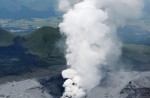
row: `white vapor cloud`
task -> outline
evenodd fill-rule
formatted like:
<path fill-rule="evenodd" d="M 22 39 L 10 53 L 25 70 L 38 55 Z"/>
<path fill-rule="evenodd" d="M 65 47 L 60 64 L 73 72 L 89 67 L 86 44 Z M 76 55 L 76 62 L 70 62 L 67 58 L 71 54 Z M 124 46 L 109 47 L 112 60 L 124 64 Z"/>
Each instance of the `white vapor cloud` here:
<path fill-rule="evenodd" d="M 71 6 L 69 0 L 60 0 L 59 5 L 59 10 L 63 12 L 65 12 L 69 10 Z"/>
<path fill-rule="evenodd" d="M 79 2 L 83 0 L 60 0 L 58 6 L 60 11 L 65 12 L 66 12 L 71 8 L 75 5 L 74 4 L 78 3 Z"/>
<path fill-rule="evenodd" d="M 82 98 L 86 97 L 86 93 L 87 93 L 99 84 L 102 78 L 102 74 L 101 70 L 102 66 L 107 65 L 114 65 L 118 59 L 121 53 L 121 47 L 122 45 L 117 36 L 117 28 L 124 25 L 125 21 L 130 19 L 137 18 L 139 17 L 141 12 L 142 6 L 142 0 L 84 0 L 73 4 L 75 5 L 74 6 L 68 7 L 67 12 L 63 17 L 63 22 L 59 24 L 60 30 L 60 31 L 66 35 L 67 39 L 66 38 L 66 43 L 68 47 L 66 51 L 67 52 L 66 57 L 67 61 L 67 65 L 71 67 L 70 68 L 62 72 L 62 76 L 66 79 L 67 79 L 64 83 L 65 91 L 62 97 L 63 98 Z M 66 2 L 66 0 L 63 0 L 59 3 L 61 3 Z"/>

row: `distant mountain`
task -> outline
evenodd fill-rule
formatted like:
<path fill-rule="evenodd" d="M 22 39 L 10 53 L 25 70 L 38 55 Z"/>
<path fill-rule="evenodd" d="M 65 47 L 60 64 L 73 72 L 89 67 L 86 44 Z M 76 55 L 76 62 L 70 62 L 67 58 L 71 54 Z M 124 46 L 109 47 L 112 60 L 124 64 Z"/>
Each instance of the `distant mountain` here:
<path fill-rule="evenodd" d="M 6 46 L 12 44 L 13 44 L 13 39 L 17 36 L 1 28 L 0 29 L 0 46 Z"/>

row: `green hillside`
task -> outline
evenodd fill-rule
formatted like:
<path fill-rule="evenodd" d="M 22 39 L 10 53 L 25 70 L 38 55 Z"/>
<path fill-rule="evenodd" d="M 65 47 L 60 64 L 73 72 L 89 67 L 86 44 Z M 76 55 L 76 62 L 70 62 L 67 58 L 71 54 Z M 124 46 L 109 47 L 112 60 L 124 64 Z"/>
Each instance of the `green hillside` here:
<path fill-rule="evenodd" d="M 57 46 L 56 48 L 56 43 L 60 40 L 61 36 L 61 34 L 59 32 L 59 28 L 47 27 L 43 27 L 39 29 L 32 33 L 28 35 L 26 35 L 24 36 L 26 40 L 24 44 L 25 47 L 29 49 L 30 53 L 35 54 L 41 57 L 45 57 L 52 56 L 56 57 L 57 55 L 57 57 L 62 55 L 62 53 L 61 55 Z"/>
<path fill-rule="evenodd" d="M 17 36 L 7 31 L 0 28 L 0 46 L 6 46 L 12 44 L 13 44 L 13 39 Z"/>
<path fill-rule="evenodd" d="M 62 37 L 59 31 L 59 28 L 47 27 L 43 27 L 38 29 L 34 32 L 26 35 L 14 35 L 0 28 L 0 76 L 11 75 L 29 72 L 31 72 L 35 69 L 40 68 L 46 68 L 50 66 L 57 65 L 65 65 L 66 63 L 63 53 L 57 46 L 56 44 L 61 41 Z M 129 44 L 125 44 L 122 49 L 122 56 L 121 56 L 119 64 L 116 66 L 117 68 L 122 67 L 120 68 L 124 67 L 127 68 L 131 70 L 150 70 L 150 46 L 143 45 Z"/>
<path fill-rule="evenodd" d="M 150 70 L 150 46 L 142 45 L 130 44 L 126 44 L 123 46 L 122 53 L 123 51 L 122 56 L 122 58 L 121 59 L 123 63 L 123 66 L 131 69 L 138 70 Z"/>
<path fill-rule="evenodd" d="M 5 43 L 8 41 L 10 34 L 11 34 L 12 37 L 9 38 L 13 39 L 9 42 L 12 44 L 5 44 L 5 46 L 0 46 L 0 77 L 12 75 L 18 75 L 26 73 L 30 73 L 34 72 L 34 70 L 46 68 L 53 66 L 65 65 L 66 63 L 66 61 L 64 57 L 62 52 L 60 52 L 60 50 L 56 45 L 56 43 L 60 40 L 61 36 L 61 35 L 58 28 L 46 27 L 42 27 L 34 32 L 26 35 L 14 35 L 10 33 L 7 32 L 4 33 L 5 37 L 4 35 L 0 40 L 1 40 L 1 43 Z M 1 39 L 6 39 L 4 40 Z"/>
<path fill-rule="evenodd" d="M 141 54 L 150 55 L 150 46 L 145 45 L 141 45 L 131 44 L 125 44 L 124 46 L 124 50 L 125 49 L 129 51 L 134 52 Z"/>

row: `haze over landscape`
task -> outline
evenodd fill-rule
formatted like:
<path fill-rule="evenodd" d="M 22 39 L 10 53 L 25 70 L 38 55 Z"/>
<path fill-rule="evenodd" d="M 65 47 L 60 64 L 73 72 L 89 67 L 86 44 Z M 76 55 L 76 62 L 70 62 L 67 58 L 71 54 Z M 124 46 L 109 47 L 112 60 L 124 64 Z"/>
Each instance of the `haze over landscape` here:
<path fill-rule="evenodd" d="M 93 0 L 92 2 L 89 0 L 15 0 L 0 0 L 0 78 L 0 98 L 150 98 L 150 16 L 150 0 L 100 0 Z"/>

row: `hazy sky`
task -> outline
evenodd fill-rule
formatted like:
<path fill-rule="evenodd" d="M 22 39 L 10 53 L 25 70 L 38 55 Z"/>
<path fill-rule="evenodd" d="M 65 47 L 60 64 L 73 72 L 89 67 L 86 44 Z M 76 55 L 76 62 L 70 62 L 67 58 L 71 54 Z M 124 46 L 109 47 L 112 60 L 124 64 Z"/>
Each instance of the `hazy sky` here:
<path fill-rule="evenodd" d="M 0 0 L 0 18 L 10 18 L 14 19 L 31 18 L 41 18 L 54 17 L 59 16 L 58 7 L 57 8 L 58 4 L 58 0 Z"/>
<path fill-rule="evenodd" d="M 21 9 L 23 7 L 25 7 L 33 10 L 42 11 L 48 10 L 48 9 L 53 7 L 54 8 L 58 8 L 56 7 L 57 5 L 57 0 L 0 0 L 0 8 L 2 9 L 6 8 L 5 9 L 12 11 L 17 11 Z"/>
<path fill-rule="evenodd" d="M 60 0 L 0 0 L 0 18 L 17 18 L 15 17 L 22 18 L 27 18 L 40 17 L 38 18 L 43 17 L 54 16 L 58 16 L 58 1 Z M 145 5 L 144 14 L 143 12 L 144 17 L 147 16 L 149 16 L 150 12 L 150 6 L 149 8 L 150 2 L 150 0 L 143 0 L 146 2 Z"/>

